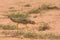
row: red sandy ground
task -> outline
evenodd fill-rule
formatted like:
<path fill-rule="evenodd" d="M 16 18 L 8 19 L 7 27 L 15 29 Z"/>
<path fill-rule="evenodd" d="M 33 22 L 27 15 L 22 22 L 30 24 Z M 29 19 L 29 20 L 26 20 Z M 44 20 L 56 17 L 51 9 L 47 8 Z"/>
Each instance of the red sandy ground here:
<path fill-rule="evenodd" d="M 14 23 L 10 20 L 6 18 L 7 19 L 4 18 L 3 20 L 1 17 L 3 17 L 2 14 L 8 14 L 4 11 L 8 11 L 8 8 L 11 7 L 15 7 L 17 9 L 21 9 L 26 12 L 34 8 L 38 8 L 41 4 L 48 4 L 55 5 L 59 7 L 60 7 L 60 0 L 0 0 L 0 19 L 0 24 L 13 24 L 11 23 L 16 24 Z M 49 24 L 52 29 L 44 31 L 47 32 L 51 32 L 56 34 L 60 34 L 59 30 L 60 32 L 60 10 L 48 10 L 50 11 L 43 12 L 43 15 L 40 19 L 39 14 L 37 18 L 30 18 L 33 20 L 37 22 L 43 21 L 49 23 Z M 6 37 L 8 38 L 4 37 L 6 38 L 0 37 L 0 40 L 49 40 L 47 39 L 22 39 L 16 38 L 12 38 Z M 24 7 L 25 4 L 30 4 L 32 6 L 30 7 Z M 51 16 L 50 17 L 50 15 L 51 15 Z M 38 21 L 38 19 L 39 19 L 39 20 Z M 30 24 L 30 26 L 31 26 L 31 25 Z"/>

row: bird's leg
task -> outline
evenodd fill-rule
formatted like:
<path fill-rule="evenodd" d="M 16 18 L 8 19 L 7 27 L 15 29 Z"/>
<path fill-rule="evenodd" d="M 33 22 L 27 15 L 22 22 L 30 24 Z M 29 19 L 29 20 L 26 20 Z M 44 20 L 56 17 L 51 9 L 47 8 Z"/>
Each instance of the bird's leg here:
<path fill-rule="evenodd" d="M 26 23 L 26 25 L 27 31 L 32 32 L 32 29 L 31 31 Z"/>
<path fill-rule="evenodd" d="M 30 31 L 28 25 L 26 24 L 27 31 Z"/>
<path fill-rule="evenodd" d="M 39 24 L 40 23 L 36 23 L 34 24 L 35 26 Z"/>
<path fill-rule="evenodd" d="M 28 25 L 26 23 L 26 27 L 28 31 Z"/>
<path fill-rule="evenodd" d="M 18 31 L 19 23 L 17 23 L 16 27 L 17 29 L 17 33 Z"/>
<path fill-rule="evenodd" d="M 39 23 L 35 23 L 34 25 L 33 32 L 35 33 L 36 30 L 34 30 L 38 27 Z"/>

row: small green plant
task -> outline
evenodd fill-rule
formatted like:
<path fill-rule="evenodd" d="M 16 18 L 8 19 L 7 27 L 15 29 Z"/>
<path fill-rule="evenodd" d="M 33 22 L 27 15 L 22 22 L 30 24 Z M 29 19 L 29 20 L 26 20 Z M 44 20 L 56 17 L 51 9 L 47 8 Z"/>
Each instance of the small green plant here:
<path fill-rule="evenodd" d="M 27 7 L 31 7 L 30 6 L 29 4 L 27 4 L 23 6 Z"/>
<path fill-rule="evenodd" d="M 3 31 L 2 34 L 7 37 L 7 35 L 8 37 L 10 33 L 6 31 Z"/>
<path fill-rule="evenodd" d="M 56 35 L 52 33 L 40 33 L 39 35 L 38 33 L 38 38 L 45 39 L 45 38 L 48 39 L 60 39 L 60 35 Z"/>
<path fill-rule="evenodd" d="M 9 10 L 9 12 L 16 12 L 17 10 L 16 11 L 15 7 L 10 7 Z"/>
<path fill-rule="evenodd" d="M 48 10 L 49 5 L 45 4 L 44 3 L 41 7 L 41 10 Z"/>
<path fill-rule="evenodd" d="M 38 28 L 39 31 L 43 31 L 48 30 L 50 29 L 49 24 L 44 22 L 41 22 L 39 27 Z"/>
<path fill-rule="evenodd" d="M 14 37 L 19 37 L 17 38 L 23 37 L 24 33 L 25 32 L 13 32 L 15 33 L 11 36 Z"/>
<path fill-rule="evenodd" d="M 27 13 L 31 14 L 35 14 L 40 13 L 40 7 L 36 9 L 33 9 Z"/>
<path fill-rule="evenodd" d="M 56 9 L 60 9 L 60 8 L 59 8 L 56 6 L 52 6 L 45 4 L 44 3 L 41 7 L 41 10 L 45 10 Z"/>
<path fill-rule="evenodd" d="M 37 16 L 33 16 L 33 18 L 37 18 Z"/>
<path fill-rule="evenodd" d="M 60 35 L 53 35 L 55 36 L 51 37 L 53 39 L 60 39 Z"/>
<path fill-rule="evenodd" d="M 39 35 L 38 33 L 38 38 L 45 39 L 45 38 L 48 39 L 54 38 L 52 37 L 55 36 L 53 33 L 40 33 Z"/>
<path fill-rule="evenodd" d="M 2 25 L 1 28 L 5 30 L 13 30 L 17 29 L 15 25 Z"/>
<path fill-rule="evenodd" d="M 25 32 L 16 32 L 12 33 L 7 31 L 3 31 L 2 34 L 3 34 L 7 37 L 12 37 L 21 38 L 31 38 L 36 39 L 34 38 L 41 39 L 60 39 L 60 35 L 56 35 L 52 33 L 45 33 L 43 32 L 37 33 Z M 9 36 L 9 35 L 10 35 L 11 36 Z"/>
<path fill-rule="evenodd" d="M 16 9 L 14 7 L 10 7 L 9 9 Z"/>
<path fill-rule="evenodd" d="M 37 38 L 37 35 L 34 33 L 28 33 L 30 32 L 26 33 L 23 35 L 25 38 Z"/>
<path fill-rule="evenodd" d="M 18 14 L 12 13 L 14 14 L 6 15 L 10 18 L 27 18 L 28 16 L 28 14 L 24 14 L 16 13 Z"/>

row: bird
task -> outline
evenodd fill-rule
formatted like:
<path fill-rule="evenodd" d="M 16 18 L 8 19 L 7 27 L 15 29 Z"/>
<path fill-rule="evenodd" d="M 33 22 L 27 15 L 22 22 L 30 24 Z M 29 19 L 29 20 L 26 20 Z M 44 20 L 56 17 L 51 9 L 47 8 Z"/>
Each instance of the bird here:
<path fill-rule="evenodd" d="M 25 24 L 26 26 L 26 28 L 28 28 L 27 24 L 35 24 L 35 22 L 28 18 L 28 15 L 22 14 L 10 14 L 12 15 L 8 15 L 8 18 L 12 21 L 18 24 L 17 25 L 16 28 L 17 26 L 17 33 L 18 31 L 18 27 L 19 23 Z"/>

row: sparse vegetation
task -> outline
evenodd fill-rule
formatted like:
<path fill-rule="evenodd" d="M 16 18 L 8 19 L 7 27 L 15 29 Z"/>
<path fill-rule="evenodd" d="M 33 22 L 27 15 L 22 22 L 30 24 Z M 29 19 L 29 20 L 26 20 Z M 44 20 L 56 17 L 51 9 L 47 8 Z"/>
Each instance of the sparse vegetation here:
<path fill-rule="evenodd" d="M 49 24 L 44 22 L 41 22 L 39 27 L 38 28 L 39 31 L 43 31 L 51 29 L 50 28 Z"/>
<path fill-rule="evenodd" d="M 23 32 L 13 32 L 15 33 L 11 36 L 14 37 L 22 38 L 24 34 Z"/>
<path fill-rule="evenodd" d="M 30 14 L 35 14 L 40 13 L 40 8 L 36 8 L 38 9 L 33 9 L 28 12 Z"/>
<path fill-rule="evenodd" d="M 40 15 L 44 14 L 40 12 L 42 12 L 46 10 L 50 10 L 57 9 L 59 10 L 60 8 L 59 8 L 56 6 L 52 6 L 47 4 L 43 4 L 42 6 L 41 4 L 41 7 L 36 8 L 29 11 L 28 13 L 31 14 L 35 14 L 40 13 Z"/>
<path fill-rule="evenodd" d="M 23 35 L 25 38 L 36 38 L 38 36 L 34 33 L 28 33 L 28 32 Z"/>
<path fill-rule="evenodd" d="M 34 18 L 38 17 L 36 16 L 32 17 Z"/>
<path fill-rule="evenodd" d="M 41 7 L 41 10 L 48 10 L 49 5 L 45 4 L 42 4 L 44 5 L 41 5 L 40 9 Z"/>
<path fill-rule="evenodd" d="M 11 7 L 8 9 L 15 9 L 15 7 Z"/>
<path fill-rule="evenodd" d="M 6 15 L 10 18 L 27 18 L 28 16 L 28 14 L 24 14 L 16 13 L 18 14 L 14 14 Z"/>
<path fill-rule="evenodd" d="M 32 5 L 29 4 L 27 4 L 23 6 L 27 7 L 30 7 Z"/>
<path fill-rule="evenodd" d="M 9 10 L 9 12 L 16 12 L 18 10 L 14 8 L 16 7 L 10 7 Z"/>
<path fill-rule="evenodd" d="M 8 30 L 13 30 L 17 29 L 15 25 L 1 25 L 1 29 Z"/>
<path fill-rule="evenodd" d="M 21 38 L 31 38 L 36 39 L 34 38 L 41 39 L 60 39 L 60 35 L 56 35 L 52 33 L 40 33 L 40 34 L 27 32 L 28 33 L 24 33 L 20 32 L 21 33 L 17 32 L 19 33 L 16 32 L 14 33 L 12 33 L 14 34 L 10 36 L 14 37 Z M 9 32 L 3 32 L 3 34 L 7 37 L 11 34 Z"/>
<path fill-rule="evenodd" d="M 60 9 L 60 8 L 56 7 L 58 6 L 53 6 L 45 4 L 44 3 L 41 7 L 41 10 L 48 10 L 52 9 L 50 10 L 55 9 Z"/>
<path fill-rule="evenodd" d="M 45 39 L 43 38 L 50 39 L 60 39 L 60 35 L 56 35 L 52 33 L 40 33 L 38 38 Z"/>
<path fill-rule="evenodd" d="M 10 34 L 11 37 L 22 38 L 28 38 L 37 39 L 35 38 L 40 39 L 60 39 L 60 35 L 56 35 L 52 33 L 47 33 L 41 32 L 37 33 L 25 32 L 16 32 L 12 33 L 7 31 L 3 31 L 2 34 L 3 34 L 7 37 L 9 37 Z"/>
<path fill-rule="evenodd" d="M 9 36 L 10 33 L 6 31 L 4 31 L 1 33 L 7 37 L 8 36 Z"/>

